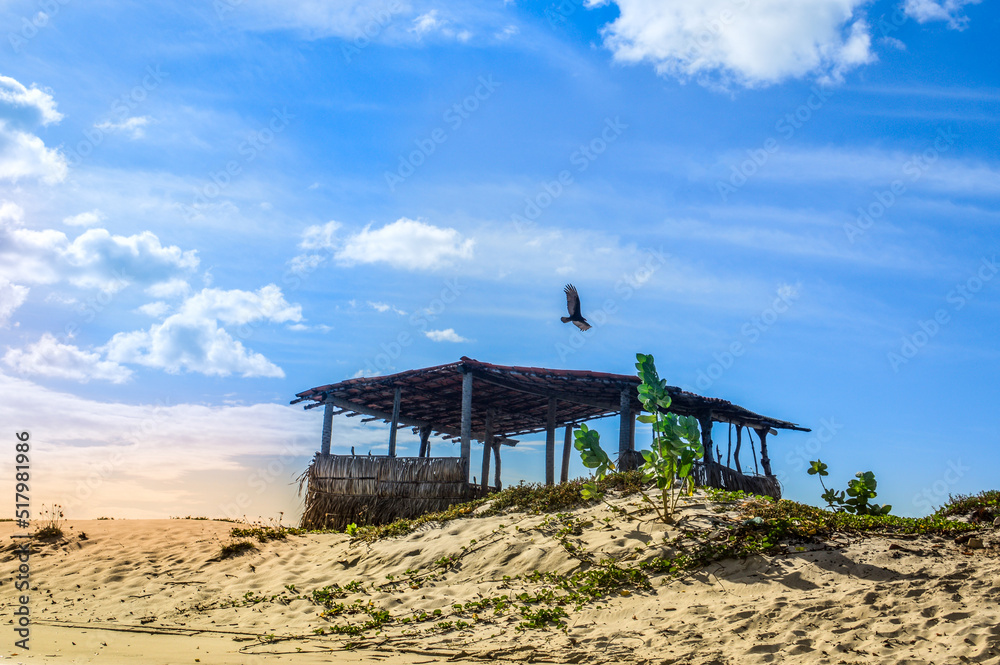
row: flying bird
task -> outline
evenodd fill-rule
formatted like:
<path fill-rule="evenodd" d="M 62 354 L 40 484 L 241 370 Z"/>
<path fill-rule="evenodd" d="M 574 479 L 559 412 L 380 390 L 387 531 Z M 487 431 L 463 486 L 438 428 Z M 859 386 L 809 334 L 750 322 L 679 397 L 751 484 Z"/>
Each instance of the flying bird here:
<path fill-rule="evenodd" d="M 580 299 L 576 287 L 571 284 L 567 284 L 564 289 L 567 301 L 567 307 L 570 317 L 560 317 L 563 323 L 573 322 L 581 331 L 586 331 L 592 327 L 581 314 Z"/>

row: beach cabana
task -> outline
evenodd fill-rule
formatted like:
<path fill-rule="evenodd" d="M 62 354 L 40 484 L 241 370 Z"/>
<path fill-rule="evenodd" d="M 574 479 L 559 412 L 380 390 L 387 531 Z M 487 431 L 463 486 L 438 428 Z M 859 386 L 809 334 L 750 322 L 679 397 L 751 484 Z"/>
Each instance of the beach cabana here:
<path fill-rule="evenodd" d="M 635 376 L 586 371 L 493 365 L 465 357 L 457 362 L 384 376 L 356 378 L 299 392 L 291 404 L 306 402 L 305 409 L 324 408 L 321 445 L 302 481 L 307 484 L 303 526 L 343 528 L 349 523 L 379 523 L 440 509 L 501 488 L 501 448 L 518 444 L 517 437 L 546 432 L 545 483 L 556 483 L 556 435 L 563 428 L 559 480 L 566 482 L 573 448 L 573 428 L 583 422 L 606 417 L 619 417 L 618 466 L 623 469 L 635 468 L 643 461 L 635 449 L 635 417 L 642 412 L 636 388 L 641 381 Z M 705 450 L 704 459 L 695 471 L 699 484 L 780 497 L 781 488 L 771 469 L 766 438 L 781 429 L 811 431 L 794 423 L 763 416 L 727 401 L 670 387 L 673 412 L 698 418 Z M 332 418 L 342 415 L 389 423 L 388 455 L 331 455 Z M 395 436 L 400 428 L 411 428 L 421 438 L 417 457 L 397 457 Z M 431 455 L 431 435 L 461 442 L 460 456 L 436 457 Z M 713 436 L 713 423 L 729 424 L 730 433 L 725 462 Z M 744 471 L 740 461 L 744 429 L 751 443 L 755 472 Z M 481 467 L 472 469 L 472 443 L 482 446 Z M 751 433 L 755 433 L 760 450 L 759 466 Z M 488 483 L 493 466 L 493 484 Z M 732 433 L 736 432 L 734 452 Z"/>

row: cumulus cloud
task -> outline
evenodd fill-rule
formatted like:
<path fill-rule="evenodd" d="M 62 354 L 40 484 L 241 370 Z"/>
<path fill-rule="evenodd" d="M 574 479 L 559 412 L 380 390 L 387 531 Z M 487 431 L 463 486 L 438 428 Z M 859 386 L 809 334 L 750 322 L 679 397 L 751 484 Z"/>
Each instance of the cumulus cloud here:
<path fill-rule="evenodd" d="M 730 0 L 705 0 L 698 2 L 683 0 L 614 0 L 620 11 L 619 17 L 603 29 L 605 44 L 619 61 L 632 63 L 649 62 L 663 75 L 722 85 L 765 86 L 788 79 L 814 76 L 820 79 L 837 80 L 848 70 L 874 60 L 870 45 L 869 26 L 857 10 L 866 0 L 772 0 L 741 5 Z M 610 0 L 595 0 L 590 5 L 604 4 Z"/>
<path fill-rule="evenodd" d="M 12 78 L 0 75 L 0 180 L 18 181 L 24 178 L 37 179 L 49 184 L 60 182 L 66 177 L 68 169 L 65 157 L 56 150 L 47 148 L 39 137 L 32 133 L 36 127 L 59 122 L 63 116 L 56 109 L 56 103 L 51 95 L 33 85 L 29 88 Z"/>
<path fill-rule="evenodd" d="M 84 351 L 73 345 L 60 343 L 53 335 L 46 333 L 35 343 L 30 345 L 25 349 L 9 349 L 3 358 L 4 363 L 18 373 L 28 375 L 37 375 L 50 378 L 67 379 L 86 383 L 93 379 L 108 381 L 118 384 L 125 382 L 133 374 L 130 370 L 113 361 L 101 360 L 100 353 Z"/>
<path fill-rule="evenodd" d="M 10 317 L 25 301 L 29 292 L 29 288 L 24 286 L 12 283 L 6 277 L 0 276 L 0 328 L 8 327 Z"/>
<path fill-rule="evenodd" d="M 457 334 L 453 328 L 450 328 L 442 330 L 429 330 L 424 333 L 428 338 L 435 342 L 451 342 L 455 343 L 460 342 L 468 342 L 469 340 Z"/>
<path fill-rule="evenodd" d="M 155 234 L 148 231 L 130 236 L 113 235 L 103 228 L 91 228 L 72 240 L 63 232 L 50 229 L 36 230 L 23 228 L 23 210 L 14 204 L 4 203 L 0 208 L 0 271 L 22 283 L 53 283 L 65 281 L 82 288 L 97 288 L 115 292 L 134 282 L 153 283 L 173 277 L 177 272 L 194 270 L 199 262 L 195 251 L 182 251 L 179 247 L 162 245 Z"/>
<path fill-rule="evenodd" d="M 156 298 L 171 298 L 189 295 L 191 289 L 189 284 L 186 280 L 179 278 L 174 278 L 166 281 L 156 283 L 146 288 L 145 293 Z"/>
<path fill-rule="evenodd" d="M 299 244 L 299 248 L 309 250 L 330 249 L 336 247 L 337 236 L 336 233 L 342 226 L 338 221 L 331 221 L 323 225 L 313 225 L 306 228 L 302 235 L 302 239 Z"/>
<path fill-rule="evenodd" d="M 920 23 L 925 23 L 933 21 L 946 21 L 950 29 L 964 30 L 970 20 L 964 15 L 963 10 L 966 5 L 979 4 L 980 0 L 906 0 L 904 7 L 906 14 Z"/>
<path fill-rule="evenodd" d="M 157 301 L 140 306 L 136 311 L 153 318 L 160 318 L 166 314 L 170 310 L 170 306 L 166 303 L 162 301 Z"/>
<path fill-rule="evenodd" d="M 218 376 L 227 376 L 234 373 L 247 377 L 283 377 L 285 372 L 262 355 L 249 350 L 225 329 L 224 325 L 236 326 L 238 335 L 245 338 L 252 335 L 253 330 L 265 322 L 283 323 L 302 321 L 301 307 L 287 303 L 279 287 L 270 284 L 254 292 L 239 290 L 224 290 L 207 288 L 185 300 L 175 313 L 146 330 L 118 333 L 106 345 L 108 359 L 121 363 L 132 363 L 165 370 L 170 374 L 186 371 Z"/>
<path fill-rule="evenodd" d="M 345 240 L 343 245 L 336 253 L 337 260 L 347 265 L 363 263 L 385 263 L 397 268 L 409 270 L 433 270 L 472 258 L 474 240 L 464 239 L 456 229 L 436 227 L 421 221 L 402 218 L 379 229 L 372 229 L 370 225 Z"/>

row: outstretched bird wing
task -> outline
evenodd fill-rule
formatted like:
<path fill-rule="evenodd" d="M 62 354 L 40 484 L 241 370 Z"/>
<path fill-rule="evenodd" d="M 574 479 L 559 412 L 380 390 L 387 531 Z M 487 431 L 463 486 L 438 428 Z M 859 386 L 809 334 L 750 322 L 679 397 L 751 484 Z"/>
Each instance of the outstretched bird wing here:
<path fill-rule="evenodd" d="M 581 318 L 581 308 L 579 295 L 576 287 L 571 284 L 567 284 L 564 288 L 567 301 L 567 307 L 571 320 Z"/>

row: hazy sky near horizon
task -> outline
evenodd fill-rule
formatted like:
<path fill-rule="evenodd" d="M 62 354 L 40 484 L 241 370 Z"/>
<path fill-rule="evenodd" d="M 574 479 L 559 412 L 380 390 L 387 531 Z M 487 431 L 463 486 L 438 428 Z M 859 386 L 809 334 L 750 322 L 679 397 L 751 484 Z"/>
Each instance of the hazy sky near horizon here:
<path fill-rule="evenodd" d="M 1000 466 L 998 225 L 1000 221 L 1000 72 L 995 57 L 1000 10 L 971 0 L 619 0 L 615 1 L 209 0 L 193 3 L 6 0 L 0 6 L 0 415 L 7 431 L 31 430 L 33 504 L 61 502 L 69 517 L 288 516 L 299 510 L 295 481 L 318 446 L 322 417 L 288 405 L 296 392 L 340 380 L 451 362 L 464 355 L 491 363 L 632 373 L 636 352 L 652 353 L 669 383 L 814 429 L 770 438 L 771 458 L 790 498 L 817 504 L 821 487 L 804 472 L 809 459 L 823 458 L 838 489 L 857 471 L 875 470 L 881 497 L 903 515 L 925 514 L 954 494 L 996 488 Z M 505 483 L 542 480 L 543 436 L 504 451 Z M 338 417 L 333 450 L 385 451 L 386 427 Z M 594 328 L 583 334 L 561 323 L 564 283 L 576 284 Z M 597 423 L 616 442 L 617 420 Z M 406 434 L 399 452 L 415 454 L 414 437 Z M 438 442 L 434 452 L 457 455 L 457 445 Z M 728 431 L 718 426 L 714 436 L 725 454 Z M 13 482 L 13 453 L 0 476 Z"/>

